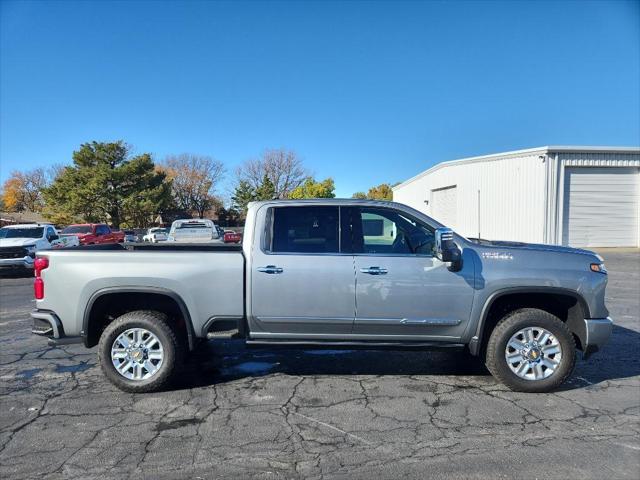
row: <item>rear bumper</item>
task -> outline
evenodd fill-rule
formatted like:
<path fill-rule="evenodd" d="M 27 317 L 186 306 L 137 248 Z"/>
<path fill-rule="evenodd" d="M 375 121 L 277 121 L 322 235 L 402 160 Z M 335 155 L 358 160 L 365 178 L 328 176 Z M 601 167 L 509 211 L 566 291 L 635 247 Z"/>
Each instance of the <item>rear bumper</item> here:
<path fill-rule="evenodd" d="M 23 257 L 18 258 L 14 258 L 0 259 L 0 267 L 17 268 L 15 267 L 33 268 L 34 261 L 33 257 L 27 255 Z"/>
<path fill-rule="evenodd" d="M 65 335 L 62 323 L 58 317 L 54 312 L 46 310 L 32 310 L 31 315 L 33 322 L 32 333 L 41 336 L 48 338 L 50 345 L 66 344 L 73 343 L 79 343 L 82 341 L 81 337 L 70 337 Z"/>

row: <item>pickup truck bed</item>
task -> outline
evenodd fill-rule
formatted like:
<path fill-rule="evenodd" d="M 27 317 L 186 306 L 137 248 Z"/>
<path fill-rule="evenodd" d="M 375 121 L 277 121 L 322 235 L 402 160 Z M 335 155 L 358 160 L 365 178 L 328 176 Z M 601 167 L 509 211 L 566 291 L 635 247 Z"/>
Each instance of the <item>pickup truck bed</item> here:
<path fill-rule="evenodd" d="M 96 339 L 90 325 L 92 319 L 89 314 L 98 298 L 108 301 L 109 297 L 101 297 L 115 289 L 120 294 L 128 292 L 137 294 L 140 301 L 146 300 L 151 305 L 152 296 L 168 294 L 179 300 L 180 305 L 190 318 L 189 340 L 192 345 L 197 337 L 206 337 L 208 326 L 217 320 L 237 320 L 244 316 L 244 258 L 241 246 L 220 244 L 145 244 L 133 243 L 80 246 L 53 252 L 49 257 L 53 268 L 41 271 L 46 288 L 46 294 L 38 309 L 55 311 L 57 317 L 64 320 L 64 336 L 69 337 L 82 337 L 87 345 L 96 344 Z M 47 277 L 55 272 L 56 281 L 48 281 Z M 52 299 L 68 299 L 55 302 L 55 307 Z M 128 300 L 119 296 L 117 302 Z"/>
<path fill-rule="evenodd" d="M 184 244 L 167 242 L 159 243 L 142 243 L 133 242 L 129 243 L 103 244 L 69 247 L 65 250 L 87 251 L 120 251 L 124 250 L 131 251 L 182 251 L 216 251 L 220 252 L 227 251 L 231 251 L 242 252 L 242 246 L 238 244 L 208 243 L 194 243 Z"/>

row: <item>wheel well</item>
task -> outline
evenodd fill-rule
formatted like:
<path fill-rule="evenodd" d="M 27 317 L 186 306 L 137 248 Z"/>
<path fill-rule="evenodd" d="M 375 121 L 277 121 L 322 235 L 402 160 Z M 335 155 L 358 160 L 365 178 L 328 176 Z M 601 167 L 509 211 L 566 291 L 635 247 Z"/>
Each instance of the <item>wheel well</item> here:
<path fill-rule="evenodd" d="M 548 293 L 536 292 L 534 293 L 516 293 L 503 295 L 494 300 L 487 312 L 481 333 L 481 355 L 484 356 L 489 336 L 499 321 L 509 313 L 522 308 L 534 308 L 546 311 L 557 317 L 563 322 L 571 324 L 585 318 L 585 312 L 580 300 L 572 295 L 559 293 Z M 574 333 L 577 347 L 581 349 L 582 347 L 580 338 Z"/>
<path fill-rule="evenodd" d="M 187 314 L 176 299 L 169 295 L 160 293 L 138 292 L 114 292 L 101 295 L 91 304 L 90 309 L 85 318 L 85 345 L 89 347 L 96 346 L 102 333 L 108 324 L 125 313 L 137 310 L 155 310 L 167 314 L 170 324 L 174 327 L 175 331 L 181 339 L 188 343 L 190 349 L 193 340 L 190 330 L 190 320 Z"/>

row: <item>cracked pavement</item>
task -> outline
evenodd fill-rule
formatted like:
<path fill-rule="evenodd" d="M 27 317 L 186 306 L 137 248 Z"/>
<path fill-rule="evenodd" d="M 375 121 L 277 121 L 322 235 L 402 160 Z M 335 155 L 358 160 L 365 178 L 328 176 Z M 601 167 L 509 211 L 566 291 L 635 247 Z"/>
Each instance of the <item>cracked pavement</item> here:
<path fill-rule="evenodd" d="M 27 478 L 259 478 L 445 478 L 639 478 L 640 457 L 640 253 L 636 252 L 602 252 L 610 272 L 607 303 L 616 324 L 609 345 L 586 362 L 579 360 L 570 381 L 558 392 L 537 395 L 512 392 L 495 382 L 483 367 L 454 352 L 419 352 L 265 349 L 249 349 L 239 341 L 209 341 L 194 354 L 173 390 L 151 394 L 126 394 L 116 389 L 102 376 L 94 351 L 77 344 L 54 348 L 30 333 L 29 311 L 33 308 L 31 277 L 5 276 L 0 280 L 0 479 Z"/>

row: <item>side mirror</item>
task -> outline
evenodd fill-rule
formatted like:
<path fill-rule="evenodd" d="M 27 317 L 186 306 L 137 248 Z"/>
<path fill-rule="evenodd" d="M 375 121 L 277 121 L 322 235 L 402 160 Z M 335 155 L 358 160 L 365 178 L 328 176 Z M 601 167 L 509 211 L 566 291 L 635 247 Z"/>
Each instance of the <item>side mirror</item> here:
<path fill-rule="evenodd" d="M 435 230 L 435 241 L 436 245 L 435 252 L 437 258 L 443 262 L 451 263 L 449 269 L 453 271 L 460 270 L 462 262 L 462 255 L 460 250 L 454 241 L 454 235 L 452 230 L 448 228 L 442 227 Z"/>
<path fill-rule="evenodd" d="M 59 239 L 59 236 L 54 234 L 55 235 L 49 235 L 47 238 L 49 242 L 51 242 Z"/>

